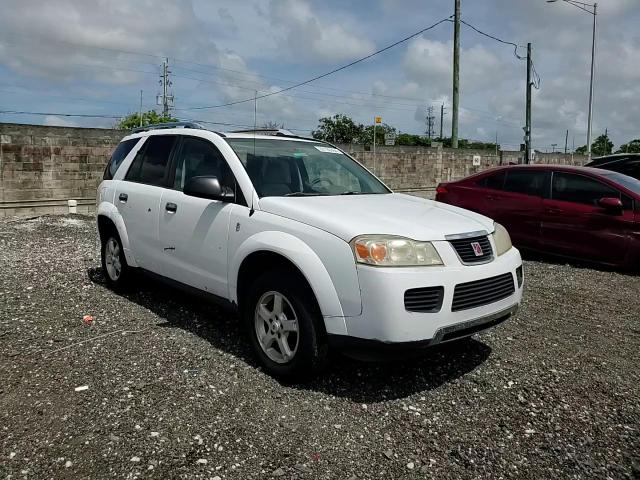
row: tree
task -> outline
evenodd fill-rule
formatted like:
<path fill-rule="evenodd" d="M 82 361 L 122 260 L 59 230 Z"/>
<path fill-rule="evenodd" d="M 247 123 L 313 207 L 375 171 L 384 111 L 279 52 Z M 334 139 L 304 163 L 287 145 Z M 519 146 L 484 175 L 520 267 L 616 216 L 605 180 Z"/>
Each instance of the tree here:
<path fill-rule="evenodd" d="M 375 135 L 376 145 L 384 145 L 385 141 L 385 134 L 391 133 L 396 134 L 396 129 L 392 127 L 385 123 L 375 126 L 376 130 Z M 357 142 L 366 145 L 372 145 L 374 138 L 374 125 L 369 125 L 364 127 L 360 136 Z"/>
<path fill-rule="evenodd" d="M 613 149 L 613 142 L 609 138 L 608 134 L 606 133 L 596 138 L 592 145 L 592 154 L 596 156 L 600 156 L 607 155 L 611 154 Z"/>
<path fill-rule="evenodd" d="M 143 112 L 142 117 L 142 126 L 152 124 L 175 122 L 179 119 L 168 116 L 167 117 L 160 115 L 153 110 L 147 112 Z M 123 118 L 116 124 L 116 128 L 128 130 L 140 127 L 140 117 L 139 113 L 134 113 Z"/>
<path fill-rule="evenodd" d="M 613 150 L 613 142 L 609 138 L 608 133 L 598 136 L 592 144 L 591 151 L 593 156 L 602 156 L 611 154 Z M 575 151 L 575 153 L 585 155 L 587 154 L 587 147 L 585 144 L 584 146 L 578 147 Z"/>
<path fill-rule="evenodd" d="M 313 138 L 328 141 L 335 143 L 352 143 L 359 140 L 362 134 L 364 128 L 362 124 L 357 124 L 347 115 L 337 114 L 332 117 L 324 117 L 319 120 L 318 129 L 312 132 Z"/>
<path fill-rule="evenodd" d="M 640 153 L 640 139 L 635 139 L 625 144 L 621 145 L 620 148 L 614 153 Z"/>

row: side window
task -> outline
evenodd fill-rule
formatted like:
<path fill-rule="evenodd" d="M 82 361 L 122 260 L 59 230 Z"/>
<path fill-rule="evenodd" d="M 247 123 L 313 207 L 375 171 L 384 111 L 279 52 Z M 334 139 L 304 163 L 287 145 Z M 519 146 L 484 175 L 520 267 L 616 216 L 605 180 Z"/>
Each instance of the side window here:
<path fill-rule="evenodd" d="M 511 170 L 507 172 L 505 183 L 503 189 L 506 191 L 534 196 L 543 196 L 544 186 L 544 182 L 547 174 L 543 171 Z"/>
<path fill-rule="evenodd" d="M 493 189 L 498 190 L 502 190 L 504 185 L 505 176 L 506 176 L 504 171 L 488 176 L 480 180 L 477 184 L 485 188 Z"/>
<path fill-rule="evenodd" d="M 235 180 L 232 173 L 220 151 L 208 140 L 192 137 L 183 137 L 182 146 L 176 160 L 175 179 L 174 177 L 173 189 L 182 190 L 189 179 L 198 176 L 213 176 L 217 177 L 222 187 L 231 189 L 231 191 L 235 191 Z"/>
<path fill-rule="evenodd" d="M 610 197 L 621 198 L 621 193 L 617 190 L 594 179 L 585 176 L 561 172 L 554 172 L 552 183 L 552 199 L 557 200 L 597 206 L 598 200 L 604 197 Z"/>
<path fill-rule="evenodd" d="M 176 139 L 176 136 L 166 135 L 156 135 L 148 138 L 143 148 L 138 153 L 127 173 L 125 180 L 159 186 L 163 186 L 167 166 L 170 154 Z"/>
<path fill-rule="evenodd" d="M 104 180 L 112 180 L 118 168 L 122 162 L 138 142 L 140 138 L 136 138 L 121 142 L 116 148 L 112 154 L 105 170 L 103 177 Z"/>

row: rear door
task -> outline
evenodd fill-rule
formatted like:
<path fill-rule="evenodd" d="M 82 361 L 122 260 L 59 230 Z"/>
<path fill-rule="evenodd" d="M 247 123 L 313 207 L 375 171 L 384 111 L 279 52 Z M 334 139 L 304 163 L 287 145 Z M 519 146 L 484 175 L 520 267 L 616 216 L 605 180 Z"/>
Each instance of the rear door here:
<path fill-rule="evenodd" d="M 238 206 L 231 202 L 198 198 L 186 195 L 182 191 L 187 181 L 194 176 L 214 176 L 218 178 L 223 189 L 227 189 L 236 193 L 236 199 L 240 200 L 241 196 L 233 175 L 223 155 L 212 142 L 204 138 L 183 136 L 171 166 L 170 187 L 163 192 L 160 206 L 159 231 L 164 269 L 164 275 L 177 281 L 208 292 L 224 298 L 228 298 L 227 276 L 227 261 L 229 224 L 231 211 Z"/>
<path fill-rule="evenodd" d="M 118 182 L 116 189 L 114 201 L 124 221 L 128 235 L 130 248 L 138 266 L 158 274 L 162 274 L 160 249 L 158 235 L 158 219 L 161 196 L 167 180 L 169 159 L 176 141 L 176 137 L 172 135 L 152 135 L 147 138 L 144 145 L 140 148 L 126 174 L 123 181 Z"/>
<path fill-rule="evenodd" d="M 570 257 L 614 264 L 622 262 L 626 256 L 634 220 L 633 201 L 615 188 L 590 176 L 569 172 L 554 171 L 552 176 L 550 198 L 545 199 L 542 229 L 543 237 L 543 249 Z M 621 198 L 623 205 L 623 212 L 612 213 L 599 206 L 598 200 L 605 197 Z"/>
<path fill-rule="evenodd" d="M 523 169 L 514 168 L 505 170 L 505 176 L 502 184 L 488 182 L 485 186 L 486 190 L 484 201 L 486 205 L 485 209 L 491 212 L 490 217 L 506 227 L 512 238 L 513 242 L 516 246 L 535 249 L 539 247 L 540 241 L 541 225 L 540 218 L 542 211 L 542 198 L 544 194 L 548 176 L 546 171 L 537 169 L 521 168 Z"/>

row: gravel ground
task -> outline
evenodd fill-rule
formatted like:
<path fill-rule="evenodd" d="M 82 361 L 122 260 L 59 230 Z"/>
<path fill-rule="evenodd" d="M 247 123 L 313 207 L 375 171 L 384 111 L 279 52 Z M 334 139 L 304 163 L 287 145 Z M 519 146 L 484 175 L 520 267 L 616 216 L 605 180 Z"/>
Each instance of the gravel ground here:
<path fill-rule="evenodd" d="M 324 376 L 304 385 L 283 385 L 258 369 L 233 317 L 211 305 L 142 279 L 140 292 L 121 297 L 103 285 L 93 219 L 80 216 L 46 216 L 33 219 L 0 219 L 0 475 L 6 478 L 273 478 L 324 478 L 329 479 L 412 478 L 640 478 L 640 382 L 638 368 L 640 300 L 639 277 L 532 261 L 525 263 L 527 289 L 519 315 L 503 325 L 464 344 L 433 349 L 414 359 L 372 364 L 336 357 Z M 89 326 L 82 321 L 86 313 L 95 317 Z"/>

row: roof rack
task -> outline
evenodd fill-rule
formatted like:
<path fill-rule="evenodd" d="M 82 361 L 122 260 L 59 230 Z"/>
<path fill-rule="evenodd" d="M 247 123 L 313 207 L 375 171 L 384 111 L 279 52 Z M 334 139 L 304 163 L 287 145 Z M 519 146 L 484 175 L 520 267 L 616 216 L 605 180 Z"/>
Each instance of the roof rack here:
<path fill-rule="evenodd" d="M 255 133 L 256 135 L 279 136 L 295 137 L 297 136 L 288 130 L 284 129 L 262 128 L 255 129 L 251 129 L 235 130 L 229 133 Z"/>
<path fill-rule="evenodd" d="M 162 129 L 179 128 L 204 129 L 203 125 L 193 122 L 166 122 L 168 123 L 151 124 L 133 129 L 131 133 L 137 133 L 151 130 Z"/>

